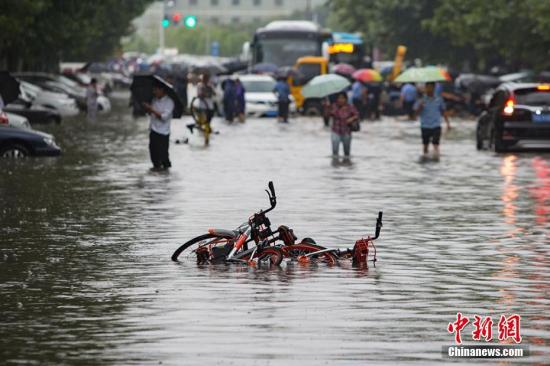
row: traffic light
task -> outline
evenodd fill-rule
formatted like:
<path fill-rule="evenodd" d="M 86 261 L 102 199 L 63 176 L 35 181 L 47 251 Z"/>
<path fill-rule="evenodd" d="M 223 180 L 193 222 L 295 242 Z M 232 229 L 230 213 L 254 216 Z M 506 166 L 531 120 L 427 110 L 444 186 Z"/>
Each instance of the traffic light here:
<path fill-rule="evenodd" d="M 172 15 L 172 21 L 175 26 L 179 25 L 180 21 L 181 21 L 182 17 L 181 13 L 177 12 Z"/>
<path fill-rule="evenodd" d="M 162 21 L 162 27 L 165 28 L 169 27 L 170 23 L 170 20 L 168 15 L 165 15 L 163 20 Z"/>
<path fill-rule="evenodd" d="M 186 28 L 190 28 L 192 29 L 196 28 L 197 24 L 197 20 L 196 16 L 192 15 L 191 15 L 184 17 L 184 24 Z"/>

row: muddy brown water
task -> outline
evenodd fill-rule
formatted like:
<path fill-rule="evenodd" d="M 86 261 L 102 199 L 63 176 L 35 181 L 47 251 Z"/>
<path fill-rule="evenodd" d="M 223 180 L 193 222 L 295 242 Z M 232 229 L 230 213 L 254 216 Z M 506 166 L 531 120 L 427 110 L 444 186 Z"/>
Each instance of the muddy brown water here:
<path fill-rule="evenodd" d="M 441 346 L 453 345 L 453 335 L 447 332 L 447 324 L 455 320 L 457 311 L 471 317 L 475 314 L 494 317 L 496 326 L 500 314 L 521 314 L 523 343 L 530 346 L 531 356 L 521 363 L 548 364 L 550 357 L 550 155 L 532 153 L 499 155 L 474 150 L 474 121 L 456 121 L 454 130 L 444 136 L 440 163 L 419 163 L 419 125 L 390 118 L 367 124 L 352 138 L 352 164 L 333 163 L 330 156 L 329 133 L 317 119 L 295 119 L 288 125 L 278 125 L 274 119 L 249 119 L 246 124 L 229 126 L 216 121 L 217 134 L 207 150 L 192 138 L 189 145 L 171 143 L 172 170 L 168 173 L 149 172 L 146 119 L 132 120 L 122 98 L 115 100 L 115 112 L 94 124 L 75 119 L 40 129 L 54 133 L 65 154 L 61 158 L 34 159 L 18 162 L 0 161 L 0 364 L 196 365 L 291 365 L 440 364 L 450 361 L 442 357 Z M 234 228 L 268 203 L 264 190 L 270 179 L 275 183 L 279 204 L 270 217 L 274 225 L 289 224 L 299 237 L 311 236 L 321 245 L 345 248 L 372 231 L 378 210 L 384 210 L 384 227 L 378 245 L 378 266 L 360 270 L 344 265 L 333 267 L 285 263 L 279 268 L 249 268 L 236 265 L 198 266 L 192 263 L 173 264 L 168 257 L 179 244 L 213 227 Z M 183 122 L 173 122 L 173 141 L 187 134 Z M 472 343 L 470 324 L 462 337 Z"/>

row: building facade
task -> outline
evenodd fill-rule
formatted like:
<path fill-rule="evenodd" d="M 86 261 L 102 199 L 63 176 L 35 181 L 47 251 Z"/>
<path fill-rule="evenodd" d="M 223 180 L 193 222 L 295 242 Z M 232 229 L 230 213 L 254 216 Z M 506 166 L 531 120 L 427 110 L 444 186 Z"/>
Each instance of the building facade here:
<path fill-rule="evenodd" d="M 327 0 L 165 0 L 154 2 L 145 12 L 142 16 L 134 21 L 134 25 L 138 33 L 149 33 L 157 29 L 165 11 L 169 15 L 178 12 L 183 16 L 190 15 L 196 16 L 200 24 L 234 24 L 250 22 L 259 22 L 275 18 L 288 16 L 292 14 L 296 11 L 302 11 L 314 8 L 325 3 Z"/>
<path fill-rule="evenodd" d="M 191 13 L 206 22 L 213 24 L 242 23 L 242 22 L 259 21 L 276 17 L 282 17 L 291 15 L 294 11 L 306 10 L 323 4 L 326 0 L 174 0 L 174 9 L 182 14 Z"/>

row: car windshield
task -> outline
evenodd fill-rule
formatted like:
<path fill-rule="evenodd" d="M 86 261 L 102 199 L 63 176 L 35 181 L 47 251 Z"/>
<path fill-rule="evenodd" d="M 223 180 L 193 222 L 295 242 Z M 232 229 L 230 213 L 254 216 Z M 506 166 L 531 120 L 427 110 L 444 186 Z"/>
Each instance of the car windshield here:
<path fill-rule="evenodd" d="M 241 80 L 242 83 L 247 93 L 251 92 L 256 93 L 272 92 L 275 86 L 276 82 L 273 80 Z"/>
<path fill-rule="evenodd" d="M 304 64 L 300 64 L 298 68 L 298 70 L 303 77 L 302 82 L 305 84 L 316 76 L 320 75 L 321 73 L 321 64 L 317 63 L 308 63 Z"/>
<path fill-rule="evenodd" d="M 516 100 L 516 104 L 524 105 L 537 106 L 550 106 L 550 91 L 541 91 L 534 89 L 521 89 L 514 92 Z"/>
<path fill-rule="evenodd" d="M 257 61 L 263 63 L 270 63 L 279 66 L 292 66 L 298 58 L 305 56 L 318 56 L 320 52 L 319 42 L 314 39 L 294 39 L 264 39 L 259 41 L 258 52 L 258 57 Z"/>

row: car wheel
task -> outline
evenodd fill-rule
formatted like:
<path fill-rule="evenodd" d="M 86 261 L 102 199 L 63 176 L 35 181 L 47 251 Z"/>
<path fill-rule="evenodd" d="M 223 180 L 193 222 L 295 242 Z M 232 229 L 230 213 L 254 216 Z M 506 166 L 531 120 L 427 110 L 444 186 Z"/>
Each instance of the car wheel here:
<path fill-rule="evenodd" d="M 13 144 L 5 147 L 0 150 L 0 156 L 4 158 L 10 158 L 15 159 L 24 158 L 28 156 L 29 154 L 29 150 L 25 147 L 21 145 L 17 144 Z"/>
<path fill-rule="evenodd" d="M 495 151 L 497 153 L 501 153 L 506 152 L 506 149 L 503 143 L 501 138 L 497 137 L 497 133 L 494 128 L 491 131 L 490 145 L 490 149 Z"/>
<path fill-rule="evenodd" d="M 314 116 L 312 117 L 320 116 L 322 113 L 322 107 L 320 103 L 312 102 L 308 102 L 304 107 L 304 115 L 309 116 Z"/>
<path fill-rule="evenodd" d="M 476 130 L 476 146 L 477 150 L 482 150 L 484 147 L 484 143 L 483 139 L 481 135 L 481 130 L 479 126 L 479 124 Z"/>

